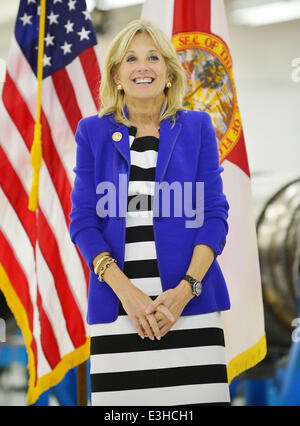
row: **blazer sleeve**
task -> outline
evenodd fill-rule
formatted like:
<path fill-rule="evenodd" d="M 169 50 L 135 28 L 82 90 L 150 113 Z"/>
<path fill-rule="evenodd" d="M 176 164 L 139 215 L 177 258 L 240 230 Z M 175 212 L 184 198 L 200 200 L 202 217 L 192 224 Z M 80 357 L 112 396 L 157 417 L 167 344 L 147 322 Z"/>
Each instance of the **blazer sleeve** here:
<path fill-rule="evenodd" d="M 202 112 L 203 116 L 202 121 L 200 159 L 199 158 L 198 182 L 204 182 L 204 220 L 202 225 L 197 231 L 194 245 L 203 244 L 210 246 L 213 250 L 215 254 L 215 258 L 222 253 L 224 247 L 226 242 L 226 238 L 228 231 L 228 225 L 227 221 L 228 215 L 229 205 L 223 191 L 223 184 L 221 174 L 224 168 L 220 166 L 218 148 L 216 134 L 210 115 L 206 112 Z"/>
<path fill-rule="evenodd" d="M 76 159 L 76 165 L 74 169 L 75 175 L 74 185 L 71 193 L 72 209 L 69 217 L 71 218 L 69 229 L 72 242 L 77 245 L 81 253 L 91 270 L 93 271 L 92 261 L 96 255 L 103 251 L 107 251 L 111 252 L 111 248 L 107 243 L 104 238 L 101 226 L 101 220 L 96 212 L 96 191 L 94 179 L 94 156 L 91 149 L 85 123 L 85 119 L 81 119 L 78 125 L 75 136 L 75 140 L 77 144 Z"/>

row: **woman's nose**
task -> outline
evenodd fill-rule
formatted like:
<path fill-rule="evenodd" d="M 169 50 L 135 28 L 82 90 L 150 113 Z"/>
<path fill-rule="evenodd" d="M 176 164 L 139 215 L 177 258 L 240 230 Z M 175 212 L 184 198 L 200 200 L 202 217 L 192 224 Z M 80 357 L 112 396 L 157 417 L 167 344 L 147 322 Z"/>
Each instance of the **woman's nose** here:
<path fill-rule="evenodd" d="M 144 71 L 149 69 L 149 63 L 148 65 L 147 61 L 140 60 L 137 64 L 137 71 L 143 72 Z"/>

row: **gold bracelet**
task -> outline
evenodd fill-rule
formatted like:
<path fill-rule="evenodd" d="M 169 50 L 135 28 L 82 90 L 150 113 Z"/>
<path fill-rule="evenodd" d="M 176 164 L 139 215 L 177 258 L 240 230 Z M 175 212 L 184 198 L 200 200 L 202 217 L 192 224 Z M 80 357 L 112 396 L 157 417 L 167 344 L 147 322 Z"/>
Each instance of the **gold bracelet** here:
<path fill-rule="evenodd" d="M 96 263 L 95 267 L 94 268 L 95 275 L 96 273 L 98 276 L 98 271 L 99 267 L 104 259 L 107 258 L 111 257 L 111 255 L 103 255 Z"/>
<path fill-rule="evenodd" d="M 98 277 L 98 279 L 101 283 L 104 280 L 103 277 L 106 270 L 110 265 L 110 264 L 114 262 L 117 263 L 116 259 L 115 259 L 111 257 L 106 261 L 105 265 L 103 265 L 100 269 L 100 271 Z"/>
<path fill-rule="evenodd" d="M 98 271 L 99 267 L 104 259 L 108 257 L 112 257 L 109 255 L 105 255 L 101 257 L 96 263 L 94 269 L 95 274 L 98 274 Z"/>

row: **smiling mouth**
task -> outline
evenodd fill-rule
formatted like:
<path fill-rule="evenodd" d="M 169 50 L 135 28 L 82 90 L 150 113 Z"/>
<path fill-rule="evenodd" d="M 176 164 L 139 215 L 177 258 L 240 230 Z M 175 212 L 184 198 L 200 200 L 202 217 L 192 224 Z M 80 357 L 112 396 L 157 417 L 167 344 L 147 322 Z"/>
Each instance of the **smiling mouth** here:
<path fill-rule="evenodd" d="M 133 79 L 133 82 L 136 84 L 145 84 L 149 85 L 153 83 L 154 79 L 155 78 L 146 77 L 148 78 L 144 77 L 146 78 L 137 78 Z"/>

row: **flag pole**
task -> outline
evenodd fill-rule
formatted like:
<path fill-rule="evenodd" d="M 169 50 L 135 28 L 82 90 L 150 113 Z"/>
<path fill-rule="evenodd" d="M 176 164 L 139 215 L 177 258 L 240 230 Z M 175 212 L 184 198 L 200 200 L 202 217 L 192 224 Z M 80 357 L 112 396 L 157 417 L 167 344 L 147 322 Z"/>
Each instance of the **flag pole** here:
<path fill-rule="evenodd" d="M 31 149 L 31 165 L 33 169 L 33 177 L 28 206 L 29 210 L 36 211 L 38 204 L 39 178 L 39 171 L 42 161 L 42 144 L 41 105 L 42 82 L 43 74 L 43 67 L 44 45 L 45 24 L 46 6 L 46 0 L 41 0 L 40 7 L 39 33 L 38 48 L 37 78 L 38 81 L 37 94 L 36 120 L 34 130 L 34 137 Z"/>
<path fill-rule="evenodd" d="M 84 363 L 79 364 L 77 368 L 77 405 L 80 406 L 87 406 L 87 379 L 86 374 L 87 376 L 86 366 L 86 362 L 82 362 Z"/>

